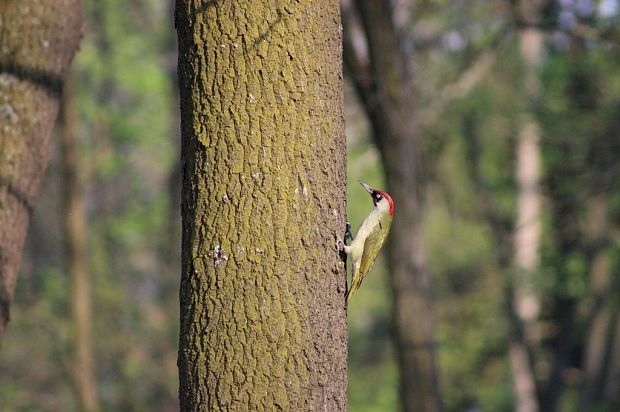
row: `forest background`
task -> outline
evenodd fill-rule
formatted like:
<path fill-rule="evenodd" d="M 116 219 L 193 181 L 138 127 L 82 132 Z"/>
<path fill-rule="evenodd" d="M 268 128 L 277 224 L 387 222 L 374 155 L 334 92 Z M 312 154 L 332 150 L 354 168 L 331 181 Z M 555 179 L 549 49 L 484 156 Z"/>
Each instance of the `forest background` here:
<path fill-rule="evenodd" d="M 438 395 L 447 411 L 511 411 L 526 401 L 513 384 L 522 378 L 534 385 L 535 402 L 562 411 L 608 411 L 620 409 L 620 231 L 620 41 L 617 0 L 570 0 L 538 2 L 530 14 L 516 1 L 393 1 L 393 22 L 414 75 L 424 171 L 424 234 L 432 287 L 425 298 L 432 303 L 434 324 L 432 344 L 437 354 Z M 78 138 L 76 172 L 85 207 L 85 269 L 92 285 L 94 366 L 97 401 L 104 411 L 177 411 L 178 283 L 180 268 L 180 221 L 179 110 L 172 3 L 166 0 L 84 1 L 85 35 L 74 61 L 43 190 L 36 207 L 22 263 L 11 320 L 0 351 L 0 400 L 3 410 L 77 410 L 80 396 L 73 366 L 74 326 L 71 301 L 72 279 L 67 273 L 65 220 L 68 194 L 62 134 L 70 124 Z M 381 258 L 349 307 L 349 409 L 353 411 L 396 411 L 404 401 L 399 394 L 399 364 L 393 330 L 393 292 L 386 258 Z M 372 206 L 357 179 L 384 188 L 384 158 L 377 148 L 355 60 L 347 59 L 345 48 L 347 138 L 348 216 L 355 229 Z M 373 46 L 365 43 L 363 10 L 355 9 L 356 2 L 343 2 L 345 38 L 363 61 Z M 525 348 L 526 363 L 519 365 L 518 348 Z"/>

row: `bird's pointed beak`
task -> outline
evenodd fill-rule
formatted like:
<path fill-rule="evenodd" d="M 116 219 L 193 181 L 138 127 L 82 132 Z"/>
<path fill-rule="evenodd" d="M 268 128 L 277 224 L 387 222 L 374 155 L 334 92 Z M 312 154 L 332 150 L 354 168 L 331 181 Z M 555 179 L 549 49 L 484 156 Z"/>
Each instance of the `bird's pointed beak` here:
<path fill-rule="evenodd" d="M 374 189 L 367 184 L 361 181 L 358 181 L 365 189 L 368 193 L 372 195 Z"/>

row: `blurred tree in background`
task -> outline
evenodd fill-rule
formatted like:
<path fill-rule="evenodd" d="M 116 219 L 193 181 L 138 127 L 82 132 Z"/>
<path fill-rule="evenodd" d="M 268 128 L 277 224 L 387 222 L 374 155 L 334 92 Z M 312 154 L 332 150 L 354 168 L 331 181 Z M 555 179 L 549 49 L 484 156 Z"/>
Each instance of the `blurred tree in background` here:
<path fill-rule="evenodd" d="M 620 56 L 619 5 L 617 0 L 367 1 L 343 1 L 345 42 L 348 157 L 348 217 L 355 228 L 372 207 L 357 178 L 379 187 L 382 183 L 398 197 L 390 252 L 380 259 L 349 306 L 349 410 L 356 411 L 423 410 L 420 395 L 447 411 L 611 411 L 620 409 L 620 250 L 619 246 L 620 206 Z M 180 166 L 173 21 L 170 0 L 86 1 L 85 37 L 75 62 L 72 87 L 86 218 L 85 266 L 92 283 L 94 376 L 101 410 L 178 410 L 176 361 L 178 317 Z M 72 319 L 71 284 L 63 244 L 64 201 L 60 145 L 53 148 L 45 188 L 34 213 L 9 327 L 0 351 L 0 403 L 3 410 L 76 410 L 81 407 L 74 352 L 78 327 Z M 0 99 L 0 132 L 12 117 Z"/>
<path fill-rule="evenodd" d="M 1 24 L 0 29 L 0 104 L 0 199 L 0 340 L 3 336 L 9 319 L 10 307 L 14 296 L 21 254 L 35 204 L 47 165 L 53 126 L 57 116 L 63 84 L 71 61 L 81 38 L 82 9 L 79 1 L 66 0 L 61 2 L 3 1 L 0 5 Z"/>
<path fill-rule="evenodd" d="M 167 190 L 169 176 L 178 157 L 178 124 L 172 124 L 179 107 L 175 103 L 176 85 L 171 82 L 169 71 L 174 36 L 173 19 L 168 1 L 85 1 L 84 5 L 85 35 L 73 66 L 72 97 L 77 119 L 76 133 L 86 212 L 86 270 L 93 287 L 93 336 L 97 393 L 104 410 L 178 410 L 176 356 L 178 333 L 178 296 L 179 258 L 163 253 L 173 244 L 180 245 L 180 231 L 169 231 L 168 216 L 179 214 L 179 207 Z M 21 323 L 15 322 L 0 353 L 1 374 L 0 397 L 4 409 L 77 410 L 80 398 L 72 354 L 75 327 L 72 321 L 71 279 L 65 269 L 62 222 L 65 214 L 60 150 L 57 144 L 51 151 L 51 161 L 43 192 L 37 205 L 21 269 L 23 277 L 18 287 L 14 319 L 21 319 Z"/>
<path fill-rule="evenodd" d="M 62 193 L 63 203 L 62 207 L 64 239 L 65 265 L 66 270 L 71 279 L 71 307 L 73 318 L 73 359 L 72 371 L 75 381 L 75 387 L 79 394 L 81 409 L 88 412 L 93 412 L 98 410 L 94 360 L 92 326 L 93 322 L 92 305 L 92 284 L 88 270 L 86 248 L 86 215 L 84 183 L 84 166 L 78 144 L 78 121 L 75 104 L 75 95 L 72 85 L 72 81 L 70 77 L 63 89 L 63 97 L 58 124 L 59 126 L 63 189 Z"/>

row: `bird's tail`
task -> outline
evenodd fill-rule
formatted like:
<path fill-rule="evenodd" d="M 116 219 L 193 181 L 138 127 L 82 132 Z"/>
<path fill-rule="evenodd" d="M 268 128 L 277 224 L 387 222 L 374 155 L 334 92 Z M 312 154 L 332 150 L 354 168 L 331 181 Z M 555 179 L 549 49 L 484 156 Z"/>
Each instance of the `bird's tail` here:
<path fill-rule="evenodd" d="M 359 270 L 354 273 L 354 275 L 352 279 L 351 286 L 347 291 L 345 295 L 345 302 L 348 304 L 350 298 L 354 291 L 355 292 L 361 286 L 364 276 Z"/>

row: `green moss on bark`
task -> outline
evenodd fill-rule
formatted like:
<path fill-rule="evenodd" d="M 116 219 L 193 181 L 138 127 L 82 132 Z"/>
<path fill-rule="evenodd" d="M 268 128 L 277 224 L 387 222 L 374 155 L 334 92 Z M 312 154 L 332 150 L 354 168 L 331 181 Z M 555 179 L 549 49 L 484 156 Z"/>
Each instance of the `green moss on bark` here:
<path fill-rule="evenodd" d="M 181 289 L 180 395 L 182 410 L 346 410 L 346 316 L 344 302 L 344 275 L 335 246 L 336 237 L 341 237 L 345 221 L 345 146 L 343 128 L 340 20 L 337 0 L 304 1 L 178 2 L 177 16 L 180 50 L 179 66 L 182 108 L 184 186 L 183 191 L 183 269 Z"/>

